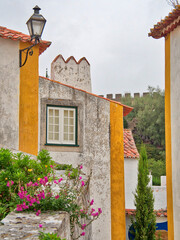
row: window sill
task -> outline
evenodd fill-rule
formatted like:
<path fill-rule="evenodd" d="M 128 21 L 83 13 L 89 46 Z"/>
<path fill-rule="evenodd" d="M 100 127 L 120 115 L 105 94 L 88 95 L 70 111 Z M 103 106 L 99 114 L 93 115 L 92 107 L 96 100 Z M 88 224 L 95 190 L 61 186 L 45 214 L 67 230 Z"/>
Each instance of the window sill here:
<path fill-rule="evenodd" d="M 71 147 L 79 147 L 79 145 L 73 144 L 60 144 L 50 143 L 46 143 L 45 146 L 58 146 Z"/>

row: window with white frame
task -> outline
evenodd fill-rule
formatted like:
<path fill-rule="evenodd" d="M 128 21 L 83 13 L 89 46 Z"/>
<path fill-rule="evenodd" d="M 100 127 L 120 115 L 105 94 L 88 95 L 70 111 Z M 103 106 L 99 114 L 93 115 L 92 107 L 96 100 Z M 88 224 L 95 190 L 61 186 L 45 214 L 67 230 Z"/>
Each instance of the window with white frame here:
<path fill-rule="evenodd" d="M 76 121 L 77 117 L 77 108 L 75 107 L 47 106 L 47 144 L 55 144 L 76 145 L 77 143 L 77 125 Z"/>

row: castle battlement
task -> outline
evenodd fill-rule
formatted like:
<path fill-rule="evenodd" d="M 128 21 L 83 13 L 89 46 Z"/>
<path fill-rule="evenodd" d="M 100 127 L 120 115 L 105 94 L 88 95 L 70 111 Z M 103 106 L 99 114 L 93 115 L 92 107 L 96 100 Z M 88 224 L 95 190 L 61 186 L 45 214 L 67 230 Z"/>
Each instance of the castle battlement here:
<path fill-rule="evenodd" d="M 149 95 L 149 92 L 144 92 L 143 94 L 142 92 L 142 96 L 140 93 L 134 93 L 132 96 L 131 93 L 125 93 L 124 95 L 122 94 L 114 94 L 116 95 L 112 94 L 100 95 L 99 96 L 107 98 L 111 100 L 118 101 L 120 102 L 122 98 L 133 98 L 131 99 L 137 98 L 144 97 Z"/>
<path fill-rule="evenodd" d="M 58 55 L 53 61 L 51 64 L 51 79 L 55 80 L 68 85 L 81 89 L 86 91 L 91 92 L 91 82 L 90 69 L 90 65 L 86 58 L 85 57 L 81 58 L 78 62 L 73 56 L 71 56 L 65 60 L 62 55 Z"/>

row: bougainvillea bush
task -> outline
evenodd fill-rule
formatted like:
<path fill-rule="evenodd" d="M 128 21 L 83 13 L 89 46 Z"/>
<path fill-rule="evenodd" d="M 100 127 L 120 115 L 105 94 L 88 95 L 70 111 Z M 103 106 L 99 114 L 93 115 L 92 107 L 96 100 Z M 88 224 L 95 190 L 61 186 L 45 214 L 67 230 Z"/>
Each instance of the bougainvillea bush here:
<path fill-rule="evenodd" d="M 17 194 L 22 186 L 26 184 L 31 181 L 37 181 L 38 177 L 42 178 L 43 177 L 48 175 L 48 174 L 53 172 L 52 165 L 53 167 L 54 163 L 49 155 L 48 151 L 44 150 L 40 151 L 38 155 L 38 161 L 34 159 L 29 155 L 25 155 L 21 153 L 13 154 L 10 150 L 2 148 L 0 151 L 0 220 L 7 215 L 8 212 L 14 209 L 17 199 Z"/>
<path fill-rule="evenodd" d="M 77 168 L 73 169 L 70 171 L 67 170 L 65 176 L 57 178 L 54 174 L 49 174 L 44 177 L 38 177 L 36 181 L 31 181 L 24 185 L 21 185 L 19 190 L 15 197 L 18 202 L 16 209 L 17 212 L 26 211 L 34 211 L 37 216 L 41 214 L 41 212 L 51 211 L 65 211 L 69 213 L 70 217 L 70 221 L 71 239 L 75 240 L 86 234 L 85 228 L 95 220 L 99 217 L 102 212 L 101 207 L 96 210 L 93 208 L 94 200 L 88 201 L 84 204 L 84 197 L 87 192 L 90 176 L 85 181 L 83 178 L 82 165 Z M 12 185 L 10 180 L 7 186 L 11 196 L 13 193 L 11 187 Z M 40 222 L 40 227 L 43 227 Z"/>

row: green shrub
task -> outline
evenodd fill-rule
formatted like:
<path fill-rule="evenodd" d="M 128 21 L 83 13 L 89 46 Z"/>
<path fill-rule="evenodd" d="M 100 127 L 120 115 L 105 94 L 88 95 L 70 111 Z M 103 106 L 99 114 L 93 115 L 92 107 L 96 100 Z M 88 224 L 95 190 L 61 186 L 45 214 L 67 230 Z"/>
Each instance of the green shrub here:
<path fill-rule="evenodd" d="M 0 151 L 0 170 L 3 169 L 5 169 L 11 165 L 12 152 L 11 154 L 10 150 L 2 148 Z"/>
<path fill-rule="evenodd" d="M 37 157 L 38 161 L 39 159 L 41 163 L 45 165 L 47 165 L 51 163 L 52 159 L 48 151 L 44 149 L 42 149 L 39 153 Z"/>
<path fill-rule="evenodd" d="M 160 186 L 161 185 L 161 181 L 160 177 L 158 177 L 152 176 L 152 185 L 155 186 Z"/>
<path fill-rule="evenodd" d="M 56 233 L 48 233 L 40 232 L 39 239 L 40 240 L 65 240 L 67 239 L 62 239 L 59 237 L 58 237 Z"/>
<path fill-rule="evenodd" d="M 161 160 L 156 161 L 155 159 L 149 159 L 148 164 L 148 170 L 152 172 L 150 173 L 155 177 L 165 176 L 166 174 L 166 168 L 165 161 L 161 161 Z"/>
<path fill-rule="evenodd" d="M 39 152 L 38 159 L 43 160 L 39 162 L 35 159 L 31 159 L 29 155 L 25 155 L 22 153 L 13 154 L 10 150 L 1 148 L 0 151 L 0 167 L 1 165 L 0 172 L 0 207 L 4 209 L 0 212 L 0 220 L 15 206 L 17 200 L 17 196 L 15 195 L 19 190 L 21 185 L 25 185 L 31 181 L 37 181 L 37 179 L 46 176 L 53 171 L 51 164 L 54 164 L 49 155 L 48 152 L 44 151 Z M 10 184 L 10 192 L 7 185 Z M 45 162 L 48 165 L 44 165 Z"/>
<path fill-rule="evenodd" d="M 135 197 L 135 204 L 136 210 L 135 221 L 133 218 L 132 221 L 135 231 L 135 240 L 153 240 L 155 239 L 156 223 L 156 218 L 154 212 L 154 201 L 153 194 L 152 190 L 150 186 L 148 186 L 149 182 L 148 171 L 148 163 L 146 151 L 144 144 L 141 148 L 140 154 L 140 158 L 138 166 L 138 181 L 136 191 L 134 195 Z"/>
<path fill-rule="evenodd" d="M 56 170 L 69 170 L 69 171 L 73 169 L 72 164 L 71 165 L 67 164 L 57 164 L 56 166 Z"/>

